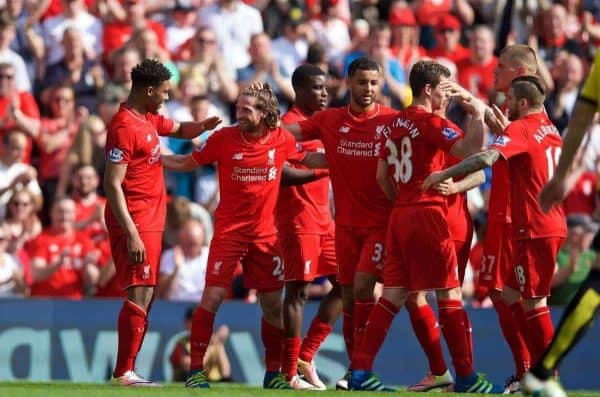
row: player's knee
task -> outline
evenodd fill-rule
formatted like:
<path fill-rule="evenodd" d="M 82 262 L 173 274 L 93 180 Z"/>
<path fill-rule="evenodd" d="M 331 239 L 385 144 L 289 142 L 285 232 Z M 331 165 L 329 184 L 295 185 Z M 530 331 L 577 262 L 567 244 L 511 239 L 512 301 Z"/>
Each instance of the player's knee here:
<path fill-rule="evenodd" d="M 438 301 L 441 300 L 462 300 L 462 293 L 460 288 L 458 287 L 455 288 L 436 290 L 436 294 Z"/>
<path fill-rule="evenodd" d="M 425 291 L 418 291 L 420 292 L 412 293 L 408 294 L 406 300 L 406 307 L 408 311 L 414 310 L 420 306 L 424 306 L 428 304 L 426 296 L 427 296 L 427 292 Z"/>
<path fill-rule="evenodd" d="M 524 306 L 525 311 L 529 311 L 542 308 L 547 306 L 547 298 L 545 297 L 540 297 L 538 298 L 527 298 L 523 300 L 523 308 Z"/>
<path fill-rule="evenodd" d="M 365 274 L 364 276 L 357 276 L 354 281 L 353 290 L 354 299 L 359 300 L 364 300 L 373 299 L 373 293 L 376 280 L 374 276 Z"/>
<path fill-rule="evenodd" d="M 514 289 L 505 286 L 502 291 L 502 298 L 505 302 L 506 304 L 511 305 L 520 301 L 521 300 L 521 296 L 520 292 Z"/>
<path fill-rule="evenodd" d="M 290 287 L 286 286 L 286 291 L 284 299 L 284 305 L 288 307 L 292 306 L 296 308 L 302 308 L 308 300 L 308 286 L 301 285 L 303 286 L 295 285 L 297 286 Z"/>

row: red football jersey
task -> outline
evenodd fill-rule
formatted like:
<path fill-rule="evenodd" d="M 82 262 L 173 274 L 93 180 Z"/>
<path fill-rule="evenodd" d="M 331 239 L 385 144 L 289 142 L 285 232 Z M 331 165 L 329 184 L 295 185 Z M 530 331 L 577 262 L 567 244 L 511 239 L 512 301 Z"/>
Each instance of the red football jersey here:
<path fill-rule="evenodd" d="M 122 186 L 126 201 L 128 210 L 139 232 L 144 231 L 163 231 L 166 217 L 166 195 L 162 164 L 160 156 L 160 144 L 158 135 L 170 135 L 174 125 L 173 121 L 158 115 L 148 113 L 143 117 L 135 113 L 122 103 L 119 110 L 113 117 L 107 130 L 107 139 L 105 151 L 107 161 L 119 164 L 127 164 L 127 170 Z M 105 215 L 107 226 L 112 231 L 121 229 L 108 204 Z"/>
<path fill-rule="evenodd" d="M 316 181 L 296 186 L 281 186 L 278 200 L 276 217 L 279 234 L 288 233 L 327 234 L 331 227 L 333 221 L 331 217 L 329 206 L 329 178 L 322 178 Z M 321 141 L 317 140 L 297 142 L 298 151 L 325 153 L 325 149 Z M 290 124 L 305 120 L 308 116 L 296 107 L 292 107 L 282 118 L 282 124 Z M 302 169 L 308 169 L 300 164 L 292 166 Z"/>
<path fill-rule="evenodd" d="M 217 163 L 218 169 L 220 193 L 220 201 L 215 213 L 215 235 L 225 236 L 233 240 L 258 242 L 272 239 L 277 233 L 275 225 L 275 208 L 280 188 L 281 170 L 287 160 L 298 162 L 304 158 L 305 154 L 298 151 L 294 137 L 287 131 L 281 128 L 276 128 L 257 140 L 250 140 L 244 136 L 237 125 L 221 129 L 212 135 L 202 147 L 193 152 L 192 156 L 198 164 Z"/>
<path fill-rule="evenodd" d="M 86 205 L 81 199 L 73 198 L 75 204 L 75 208 L 76 212 L 75 219 L 77 223 L 85 221 L 91 218 L 97 210 L 98 206 L 106 207 L 106 200 L 103 196 L 98 196 L 95 202 Z M 93 240 L 95 240 L 95 238 L 104 234 L 105 229 L 103 225 L 100 221 L 96 221 L 87 226 L 83 231 Z"/>
<path fill-rule="evenodd" d="M 419 106 L 411 106 L 389 118 L 391 131 L 390 136 L 385 141 L 385 146 L 380 155 L 381 159 L 386 159 L 389 166 L 389 171 L 397 185 L 397 196 L 395 206 L 422 204 L 441 204 L 446 205 L 446 198 L 432 189 L 424 192 L 422 188 L 423 183 L 427 176 L 433 172 L 443 170 L 446 166 L 449 158 L 448 154 L 455 143 L 462 139 L 462 132 L 450 121 L 441 118 Z"/>
<path fill-rule="evenodd" d="M 530 114 L 509 124 L 502 135 L 497 137 L 491 147 L 500 152 L 503 157 L 508 160 L 508 164 L 510 183 L 510 198 L 513 227 L 516 239 L 528 239 L 546 237 L 566 237 L 566 231 L 565 214 L 562 205 L 554 207 L 547 213 L 542 210 L 538 202 L 538 196 L 544 186 L 552 176 L 561 153 L 562 141 L 559 133 L 544 111 L 536 114 Z"/>
<path fill-rule="evenodd" d="M 80 299 L 83 295 L 83 279 L 81 274 L 83 263 L 83 259 L 88 253 L 94 249 L 93 243 L 85 234 L 77 232 L 66 235 L 59 235 L 50 229 L 44 231 L 37 237 L 29 243 L 26 249 L 32 261 L 36 257 L 44 259 L 47 265 L 54 263 L 58 258 L 63 250 L 67 249 L 71 252 L 63 265 L 45 280 L 34 282 L 31 287 L 31 296 L 38 296 L 61 297 L 76 299 Z"/>
<path fill-rule="evenodd" d="M 393 109 L 377 104 L 371 112 L 358 115 L 353 114 L 348 107 L 326 109 L 313 115 L 306 120 L 299 122 L 304 140 L 319 139 L 323 143 L 329 167 L 335 202 L 335 223 L 342 226 L 371 228 L 386 227 L 392 205 L 378 185 L 376 179 L 377 162 L 382 150 L 382 137 L 387 130 L 388 116 L 397 112 Z"/>
<path fill-rule="evenodd" d="M 447 220 L 453 240 L 458 241 L 467 241 L 472 235 L 471 219 L 468 208 L 467 197 L 467 193 L 463 192 L 447 196 L 447 206 L 448 204 Z M 459 163 L 461 160 L 455 157 L 449 156 L 449 160 L 446 168 Z M 455 126 L 455 130 L 460 132 L 462 138 L 463 134 L 459 127 Z M 455 178 L 457 181 L 463 178 Z"/>
<path fill-rule="evenodd" d="M 596 189 L 597 183 L 597 173 L 589 171 L 581 175 L 575 186 L 564 200 L 564 204 L 565 212 L 567 215 L 575 213 L 584 213 L 592 216 L 596 206 L 596 197 L 597 193 Z"/>

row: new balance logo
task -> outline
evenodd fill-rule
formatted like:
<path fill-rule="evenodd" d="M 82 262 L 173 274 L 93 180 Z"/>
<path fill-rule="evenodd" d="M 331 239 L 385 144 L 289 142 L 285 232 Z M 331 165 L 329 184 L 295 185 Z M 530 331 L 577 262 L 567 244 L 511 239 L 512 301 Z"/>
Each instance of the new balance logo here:
<path fill-rule="evenodd" d="M 350 127 L 346 126 L 342 126 L 339 130 L 339 132 L 344 133 L 348 133 L 350 131 Z"/>
<path fill-rule="evenodd" d="M 243 153 L 236 153 L 232 156 L 232 160 L 242 160 L 243 158 Z"/>

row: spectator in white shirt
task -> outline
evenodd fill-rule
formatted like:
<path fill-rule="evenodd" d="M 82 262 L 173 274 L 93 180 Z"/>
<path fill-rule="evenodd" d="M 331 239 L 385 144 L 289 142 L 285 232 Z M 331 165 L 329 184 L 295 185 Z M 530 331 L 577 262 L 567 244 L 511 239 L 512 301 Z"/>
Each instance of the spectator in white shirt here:
<path fill-rule="evenodd" d="M 12 64 L 15 71 L 15 84 L 18 91 L 31 91 L 31 82 L 28 75 L 28 71 L 25 63 L 22 57 L 11 49 L 10 47 L 16 37 L 16 30 L 15 21 L 5 14 L 3 12 L 0 16 L 0 63 Z"/>
<path fill-rule="evenodd" d="M 282 73 L 285 77 L 290 78 L 295 70 L 301 63 L 305 61 L 308 49 L 308 43 L 306 37 L 308 27 L 304 22 L 302 10 L 294 6 L 288 13 L 287 20 L 284 24 L 283 32 L 283 36 L 279 37 L 272 41 L 272 49 L 274 58 L 278 60 Z"/>
<path fill-rule="evenodd" d="M 157 290 L 160 297 L 169 300 L 199 302 L 205 286 L 205 279 L 208 256 L 208 247 L 206 243 L 206 234 L 202 224 L 198 221 L 191 219 L 184 223 L 179 232 L 177 245 L 162 254 Z"/>

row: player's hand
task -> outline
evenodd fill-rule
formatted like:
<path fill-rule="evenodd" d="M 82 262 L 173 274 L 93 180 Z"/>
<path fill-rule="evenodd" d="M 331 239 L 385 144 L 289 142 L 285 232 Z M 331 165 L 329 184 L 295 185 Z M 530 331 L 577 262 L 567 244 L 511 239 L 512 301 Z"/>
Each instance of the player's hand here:
<path fill-rule="evenodd" d="M 493 104 L 492 106 L 492 110 L 494 115 L 502 126 L 502 130 L 506 128 L 510 122 L 503 112 L 501 110 L 497 105 Z"/>
<path fill-rule="evenodd" d="M 218 116 L 212 116 L 202 121 L 202 130 L 205 131 L 211 130 L 217 127 L 222 121 Z"/>
<path fill-rule="evenodd" d="M 422 190 L 425 191 L 442 182 L 447 178 L 444 176 L 442 171 L 436 171 L 432 173 L 431 173 L 425 180 L 423 184 Z"/>
<path fill-rule="evenodd" d="M 440 89 L 452 97 L 458 99 L 464 103 L 468 103 L 475 98 L 470 92 L 456 82 L 450 80 L 446 80 L 440 83 Z"/>
<path fill-rule="evenodd" d="M 552 179 L 546 184 L 539 195 L 538 200 L 544 212 L 548 212 L 552 207 L 558 204 L 563 201 L 566 196 L 568 192 L 568 188 L 566 178 L 561 177 L 554 175 Z"/>
<path fill-rule="evenodd" d="M 445 196 L 446 196 L 458 193 L 458 189 L 452 178 L 448 178 L 442 182 L 435 185 L 433 188 L 435 190 L 439 193 Z"/>
<path fill-rule="evenodd" d="M 138 234 L 133 237 L 129 237 L 127 241 L 127 245 L 129 261 L 134 264 L 143 264 L 146 260 L 146 250 L 144 244 Z"/>

